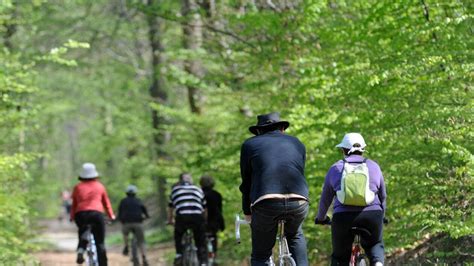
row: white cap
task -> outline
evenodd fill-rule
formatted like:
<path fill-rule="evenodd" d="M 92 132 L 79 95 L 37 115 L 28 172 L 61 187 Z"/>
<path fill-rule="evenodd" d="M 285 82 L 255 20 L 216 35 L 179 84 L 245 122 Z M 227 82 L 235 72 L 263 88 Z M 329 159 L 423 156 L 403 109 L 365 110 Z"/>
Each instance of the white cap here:
<path fill-rule="evenodd" d="M 132 185 L 128 185 L 128 187 L 126 189 L 126 193 L 129 193 L 136 194 L 138 189 L 137 188 L 136 186 Z"/>
<path fill-rule="evenodd" d="M 99 175 L 94 164 L 90 163 L 84 163 L 82 167 L 82 170 L 80 174 L 79 175 L 80 178 L 85 179 L 90 179 L 97 178 Z"/>
<path fill-rule="evenodd" d="M 364 152 L 365 150 L 363 149 L 367 146 L 366 145 L 365 141 L 361 134 L 357 133 L 347 133 L 343 138 L 342 142 L 335 146 L 338 148 L 342 148 L 349 149 L 349 153 L 351 153 L 355 151 L 359 151 Z M 360 147 L 354 147 L 355 144 L 359 144 Z"/>

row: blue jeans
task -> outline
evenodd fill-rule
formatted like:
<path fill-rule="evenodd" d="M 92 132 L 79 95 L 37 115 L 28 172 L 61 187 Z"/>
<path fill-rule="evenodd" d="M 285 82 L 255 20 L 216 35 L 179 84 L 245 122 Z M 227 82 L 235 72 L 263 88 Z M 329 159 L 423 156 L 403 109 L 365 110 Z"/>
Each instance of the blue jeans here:
<path fill-rule="evenodd" d="M 257 203 L 252 209 L 252 220 L 251 224 L 252 236 L 252 247 L 251 266 L 267 265 L 266 263 L 272 254 L 272 249 L 275 244 L 278 227 L 278 221 L 283 219 L 286 220 L 285 227 L 285 235 L 288 242 L 290 253 L 298 266 L 308 266 L 306 242 L 302 228 L 302 224 L 308 213 L 308 202 L 302 200 L 288 199 L 290 200 L 280 199 L 268 199 Z"/>

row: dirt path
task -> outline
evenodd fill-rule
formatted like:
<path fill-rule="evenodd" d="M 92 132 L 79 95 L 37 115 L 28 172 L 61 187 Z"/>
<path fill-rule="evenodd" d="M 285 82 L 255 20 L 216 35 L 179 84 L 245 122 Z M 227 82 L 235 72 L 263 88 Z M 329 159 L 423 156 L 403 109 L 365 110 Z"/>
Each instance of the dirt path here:
<path fill-rule="evenodd" d="M 39 241 L 48 243 L 52 246 L 46 250 L 34 254 L 42 266 L 62 266 L 75 265 L 76 255 L 75 251 L 77 243 L 77 234 L 75 225 L 68 222 L 62 222 L 54 220 L 40 222 L 43 232 L 40 237 Z M 174 248 L 169 244 L 151 248 L 148 251 L 148 258 L 150 265 L 155 265 L 159 266 L 163 265 L 167 265 L 164 258 L 166 253 Z M 120 246 L 111 246 L 107 248 L 108 265 L 113 266 L 126 266 L 130 265 L 129 258 L 122 255 Z M 112 232 L 118 229 L 116 226 L 111 228 L 107 228 L 108 232 Z"/>

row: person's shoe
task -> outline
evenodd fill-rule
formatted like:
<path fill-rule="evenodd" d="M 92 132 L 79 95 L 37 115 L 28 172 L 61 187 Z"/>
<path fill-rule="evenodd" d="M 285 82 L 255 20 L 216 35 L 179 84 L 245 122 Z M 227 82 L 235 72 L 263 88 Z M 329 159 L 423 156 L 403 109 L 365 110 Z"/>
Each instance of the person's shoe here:
<path fill-rule="evenodd" d="M 383 263 L 381 262 L 377 262 L 376 261 L 375 266 L 383 266 Z"/>
<path fill-rule="evenodd" d="M 124 256 L 128 256 L 128 246 L 125 246 L 123 249 L 122 253 Z"/>
<path fill-rule="evenodd" d="M 181 266 L 182 264 L 182 255 L 180 254 L 176 254 L 176 256 L 175 256 L 173 265 L 176 266 Z"/>
<path fill-rule="evenodd" d="M 143 266 L 149 266 L 148 262 L 145 256 L 142 257 Z"/>
<path fill-rule="evenodd" d="M 85 263 L 84 262 L 84 260 L 83 253 L 77 253 L 76 263 L 79 264 Z"/>

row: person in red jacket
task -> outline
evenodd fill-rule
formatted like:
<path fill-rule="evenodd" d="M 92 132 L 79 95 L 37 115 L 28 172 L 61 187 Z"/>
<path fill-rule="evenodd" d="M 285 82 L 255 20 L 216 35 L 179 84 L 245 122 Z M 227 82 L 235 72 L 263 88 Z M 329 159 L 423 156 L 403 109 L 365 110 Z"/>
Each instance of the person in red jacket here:
<path fill-rule="evenodd" d="M 70 220 L 75 222 L 77 224 L 78 228 L 79 241 L 77 251 L 77 258 L 76 262 L 81 265 L 84 261 L 84 257 L 83 254 L 88 243 L 80 237 L 87 229 L 87 225 L 91 225 L 97 247 L 99 264 L 101 266 L 107 266 L 107 260 L 106 251 L 104 243 L 105 235 L 105 222 L 103 212 L 105 211 L 110 219 L 115 220 L 115 216 L 112 209 L 105 187 L 97 180 L 99 175 L 94 164 L 90 163 L 86 163 L 82 165 L 82 170 L 79 176 L 80 183 L 75 186 L 72 195 L 72 206 L 70 216 Z"/>

